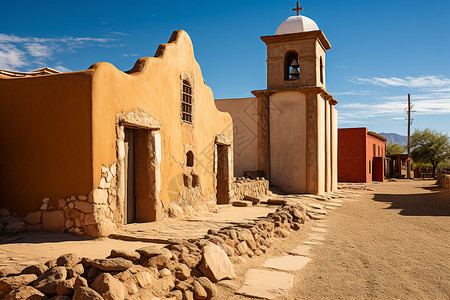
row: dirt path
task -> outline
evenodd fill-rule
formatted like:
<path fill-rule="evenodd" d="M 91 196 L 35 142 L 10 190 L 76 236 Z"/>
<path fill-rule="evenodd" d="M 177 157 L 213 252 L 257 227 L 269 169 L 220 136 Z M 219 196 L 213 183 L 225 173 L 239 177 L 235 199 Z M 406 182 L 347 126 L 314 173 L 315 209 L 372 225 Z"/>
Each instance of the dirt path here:
<path fill-rule="evenodd" d="M 328 226 L 327 240 L 321 245 L 315 246 L 312 251 L 312 262 L 297 273 L 289 299 L 450 299 L 450 191 L 442 192 L 433 187 L 434 181 L 398 181 L 369 185 L 376 191 L 372 192 L 364 191 L 360 200 L 348 203 L 331 213 L 327 220 Z"/>
<path fill-rule="evenodd" d="M 219 299 L 250 299 L 234 293 L 244 282 L 244 274 L 251 268 L 263 269 L 262 264 L 269 258 L 278 257 L 311 239 L 311 234 L 324 236 L 326 240 L 311 247 L 311 263 L 297 271 L 287 272 L 294 275 L 294 284 L 285 299 L 450 299 L 450 191 L 442 192 L 434 187 L 434 181 L 404 181 L 370 184 L 374 191 L 357 191 L 358 196 L 336 201 L 334 206 L 327 206 L 328 215 L 324 221 L 311 221 L 302 226 L 301 230 L 290 234 L 288 238 L 283 239 L 273 238 L 273 244 L 265 255 L 248 258 L 241 258 L 235 265 L 236 279 L 219 283 Z M 20 239 L 0 244 L 0 265 L 26 265 L 52 258 L 68 252 L 75 252 L 80 255 L 94 258 L 105 257 L 112 248 L 127 249 L 135 249 L 149 244 L 138 242 L 128 242 L 108 239 L 90 240 L 70 235 L 50 233 L 25 233 L 10 239 Z M 268 213 L 263 206 L 248 210 L 227 208 L 210 218 L 203 217 L 198 220 L 191 220 L 204 231 L 227 222 L 245 221 Z M 143 228 L 130 228 L 129 232 L 149 231 L 150 224 Z M 331 203 L 307 198 L 306 203 L 327 204 Z M 181 231 L 179 227 L 172 224 L 163 230 Z M 317 232 L 318 228 L 326 228 L 326 232 Z"/>

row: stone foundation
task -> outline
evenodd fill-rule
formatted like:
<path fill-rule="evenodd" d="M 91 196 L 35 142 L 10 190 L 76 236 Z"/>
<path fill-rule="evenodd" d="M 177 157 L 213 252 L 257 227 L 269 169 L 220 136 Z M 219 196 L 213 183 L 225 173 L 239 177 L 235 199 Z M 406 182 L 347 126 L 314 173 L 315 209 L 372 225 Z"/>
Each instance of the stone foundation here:
<path fill-rule="evenodd" d="M 25 218 L 26 226 L 27 230 L 40 230 L 61 231 L 78 234 L 84 234 L 90 236 L 106 236 L 114 232 L 122 226 L 123 214 L 119 208 L 117 196 L 117 191 L 116 164 L 114 163 L 110 167 L 102 166 L 102 175 L 99 186 L 87 195 L 72 195 L 65 198 L 56 199 L 44 198 L 40 207 L 40 210 L 28 213 Z"/>
<path fill-rule="evenodd" d="M 267 195 L 269 191 L 269 181 L 262 178 L 251 179 L 242 177 L 235 177 L 233 184 L 233 201 L 243 200 L 246 195 L 248 196 L 259 197 Z"/>
<path fill-rule="evenodd" d="M 437 177 L 437 185 L 442 188 L 446 189 L 450 189 L 450 175 L 448 174 L 442 174 Z"/>

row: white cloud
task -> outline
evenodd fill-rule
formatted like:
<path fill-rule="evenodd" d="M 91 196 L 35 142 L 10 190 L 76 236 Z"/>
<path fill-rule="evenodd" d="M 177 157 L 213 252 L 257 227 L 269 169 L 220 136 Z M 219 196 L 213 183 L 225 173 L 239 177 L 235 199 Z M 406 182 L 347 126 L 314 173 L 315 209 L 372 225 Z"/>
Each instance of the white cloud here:
<path fill-rule="evenodd" d="M 352 82 L 360 84 L 366 84 L 377 85 L 387 87 L 387 86 L 396 87 L 424 88 L 429 88 L 450 87 L 450 78 L 446 78 L 445 76 L 428 75 L 424 76 L 414 77 L 408 76 L 404 78 L 394 77 L 376 77 L 366 78 L 356 77 L 351 79 Z"/>
<path fill-rule="evenodd" d="M 407 96 L 403 95 L 399 96 L 395 96 L 385 97 L 378 100 L 372 100 L 371 102 L 339 103 L 339 122 L 352 124 L 353 123 L 370 123 L 370 119 L 384 120 L 388 121 L 388 120 L 397 122 L 405 120 L 405 116 L 407 105 Z M 412 95 L 412 100 L 414 115 L 450 115 L 450 93 L 426 93 L 422 94 Z"/>
<path fill-rule="evenodd" d="M 30 37 L 22 37 L 11 34 L 6 34 L 0 33 L 0 69 L 18 70 L 17 69 L 25 66 L 38 67 L 49 65 L 49 63 L 53 58 L 53 53 L 61 53 L 75 51 L 72 49 L 93 46 L 114 47 L 121 46 L 108 44 L 117 39 L 104 38 L 82 37 L 64 37 L 52 38 Z"/>
<path fill-rule="evenodd" d="M 136 57 L 140 55 L 136 54 L 129 54 L 126 53 L 122 54 L 122 56 L 127 57 Z"/>
<path fill-rule="evenodd" d="M 367 96 L 376 94 L 372 91 L 359 90 L 361 91 L 350 90 L 352 91 L 338 92 L 332 92 L 333 95 L 338 95 L 336 96 L 343 95 L 360 96 Z"/>
<path fill-rule="evenodd" d="M 61 72 L 72 72 L 72 70 L 60 65 L 57 65 L 57 66 L 52 69 L 54 69 Z"/>
<path fill-rule="evenodd" d="M 37 57 L 50 57 L 52 53 L 52 51 L 49 46 L 37 43 L 29 43 L 25 44 L 25 47 L 32 56 Z"/>
<path fill-rule="evenodd" d="M 59 43 L 82 42 L 93 42 L 104 43 L 116 40 L 115 39 L 105 38 L 80 37 L 72 37 L 50 38 L 27 37 L 19 37 L 13 34 L 9 35 L 0 33 L 0 42 L 15 43 L 35 43 L 54 42 Z"/>
<path fill-rule="evenodd" d="M 0 69 L 4 69 L 15 70 L 23 66 L 27 65 L 27 63 L 24 56 L 24 52 L 18 49 L 13 45 L 9 44 L 4 44 L 0 43 Z"/>
<path fill-rule="evenodd" d="M 125 36 L 129 36 L 130 35 L 122 32 L 109 32 L 112 34 Z"/>
<path fill-rule="evenodd" d="M 377 116 L 380 115 L 393 115 L 404 114 L 405 110 L 407 106 L 406 102 L 390 101 L 386 101 L 384 102 L 372 104 L 360 103 L 340 104 L 340 108 L 350 111 L 359 111 L 360 113 L 355 115 L 359 115 L 362 117 L 366 117 L 369 115 Z M 414 101 L 413 103 L 415 112 L 415 114 L 450 114 L 450 96 L 446 99 L 434 99 Z"/>

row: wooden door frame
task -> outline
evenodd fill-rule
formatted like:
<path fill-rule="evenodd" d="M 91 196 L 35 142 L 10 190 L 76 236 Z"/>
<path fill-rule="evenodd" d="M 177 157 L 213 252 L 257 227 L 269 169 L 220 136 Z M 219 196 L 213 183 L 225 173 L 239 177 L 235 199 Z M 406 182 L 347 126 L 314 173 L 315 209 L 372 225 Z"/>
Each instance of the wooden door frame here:
<path fill-rule="evenodd" d="M 215 181 L 216 200 L 217 204 L 227 204 L 231 201 L 232 195 L 231 180 L 233 176 L 232 161 L 232 150 L 231 143 L 225 135 L 221 134 L 221 135 L 216 136 L 215 140 L 214 149 L 214 172 L 215 178 L 214 183 Z M 226 186 L 225 191 L 226 195 L 225 199 L 217 199 L 218 187 L 218 180 L 217 178 L 219 170 L 219 146 L 225 151 L 224 154 L 227 159 L 226 160 L 225 171 L 226 169 Z"/>
<path fill-rule="evenodd" d="M 117 172 L 118 180 L 117 197 L 118 201 L 117 206 L 122 218 L 122 224 L 126 224 L 126 185 L 125 152 L 125 128 L 136 130 L 138 138 L 135 141 L 135 148 L 139 147 L 142 152 L 137 162 L 135 156 L 135 165 L 139 170 L 134 171 L 142 174 L 147 174 L 147 176 L 136 176 L 135 180 L 136 186 L 136 222 L 146 222 L 159 220 L 164 216 L 161 199 L 161 172 L 160 168 L 161 160 L 161 146 L 160 123 L 156 120 L 141 110 L 123 114 L 119 114 L 116 125 L 117 137 Z M 147 180 L 143 183 L 138 183 L 139 180 Z"/>

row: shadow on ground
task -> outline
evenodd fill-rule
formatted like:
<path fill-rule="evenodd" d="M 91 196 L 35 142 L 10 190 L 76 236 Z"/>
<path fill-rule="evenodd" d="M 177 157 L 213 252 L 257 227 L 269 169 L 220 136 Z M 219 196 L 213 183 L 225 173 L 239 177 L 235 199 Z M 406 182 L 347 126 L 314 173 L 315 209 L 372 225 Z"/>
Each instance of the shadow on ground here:
<path fill-rule="evenodd" d="M 412 194 L 375 194 L 373 200 L 378 202 L 391 203 L 391 206 L 386 209 L 400 209 L 399 215 L 412 216 L 450 216 L 450 191 L 445 191 L 433 186 L 434 187 L 424 188 L 424 189 L 431 192 Z"/>
<path fill-rule="evenodd" d="M 52 242 L 80 241 L 83 241 L 95 239 L 90 237 L 82 236 L 60 232 L 33 231 L 30 231 L 8 236 L 0 236 L 0 245 L 4 244 L 21 243 L 38 244 Z"/>

